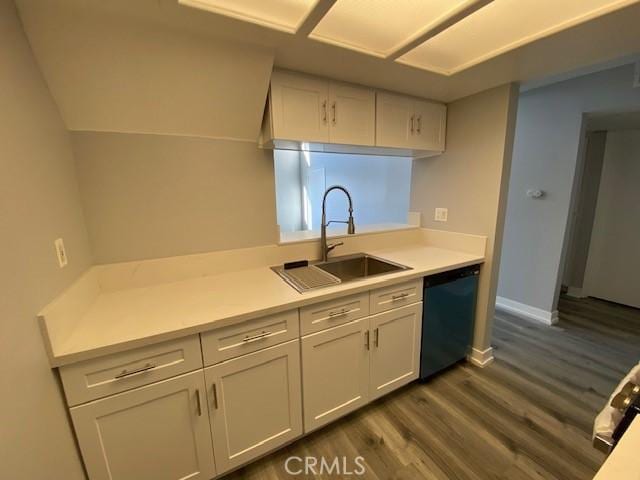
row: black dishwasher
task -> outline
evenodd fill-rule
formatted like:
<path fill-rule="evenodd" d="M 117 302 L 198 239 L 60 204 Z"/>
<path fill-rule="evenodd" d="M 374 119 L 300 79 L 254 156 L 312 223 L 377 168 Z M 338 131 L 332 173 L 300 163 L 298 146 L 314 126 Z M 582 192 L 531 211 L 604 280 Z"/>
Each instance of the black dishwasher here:
<path fill-rule="evenodd" d="M 480 269 L 479 264 L 430 276 L 424 278 L 421 354 L 420 379 L 425 379 L 465 358 L 469 352 L 472 340 L 476 303 L 478 280 Z"/>

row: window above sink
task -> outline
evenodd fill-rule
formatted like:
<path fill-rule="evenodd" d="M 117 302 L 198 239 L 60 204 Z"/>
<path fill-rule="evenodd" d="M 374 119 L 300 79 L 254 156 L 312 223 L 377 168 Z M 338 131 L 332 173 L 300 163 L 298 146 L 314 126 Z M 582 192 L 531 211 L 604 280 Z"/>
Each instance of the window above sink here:
<path fill-rule="evenodd" d="M 320 238 L 320 224 L 322 197 L 327 187 L 337 184 L 345 186 L 353 197 L 354 215 L 357 234 L 412 228 L 417 226 L 408 221 L 409 211 L 412 159 L 405 157 L 393 157 L 324 153 L 283 150 L 274 150 L 274 157 L 277 218 L 280 231 L 280 243 L 287 243 L 314 240 Z M 343 220 L 347 210 L 346 197 L 335 195 L 327 198 L 327 220 Z M 346 235 L 346 225 L 333 224 L 328 227 L 328 237 Z"/>

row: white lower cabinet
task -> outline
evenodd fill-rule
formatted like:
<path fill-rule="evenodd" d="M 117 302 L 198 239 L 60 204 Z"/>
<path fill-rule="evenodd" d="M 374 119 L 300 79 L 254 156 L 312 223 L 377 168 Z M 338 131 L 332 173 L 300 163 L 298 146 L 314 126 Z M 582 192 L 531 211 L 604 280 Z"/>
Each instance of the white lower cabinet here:
<path fill-rule="evenodd" d="M 193 372 L 71 408 L 71 415 L 88 474 L 91 480 L 208 480 L 216 475 L 207 414 L 204 377 L 202 370 Z"/>
<path fill-rule="evenodd" d="M 231 358 L 202 369 L 197 355 L 184 365 L 197 366 L 197 370 L 142 386 L 136 385 L 156 378 L 143 375 L 154 368 L 129 369 L 129 365 L 151 363 L 145 358 L 138 358 L 141 352 L 158 356 L 157 348 L 107 357 L 74 367 L 77 371 L 93 373 L 103 363 L 109 374 L 96 373 L 110 379 L 133 378 L 128 384 L 111 382 L 131 389 L 69 408 L 88 475 L 91 480 L 207 480 L 230 471 L 300 437 L 303 433 L 312 431 L 417 378 L 419 374 L 422 302 L 391 308 L 422 297 L 411 294 L 418 286 L 406 283 L 336 300 L 305 310 L 302 315 L 303 331 L 311 332 L 299 338 L 298 311 L 284 317 L 261 319 L 270 324 L 242 325 L 239 330 L 225 329 L 203 336 L 203 346 L 213 346 L 216 353 L 226 345 L 221 339 L 233 346 L 252 336 L 274 338 L 275 327 L 296 339 Z M 343 323 L 318 331 L 338 308 Z M 370 302 L 372 310 L 380 313 L 367 317 Z M 182 351 L 172 344 L 169 352 Z M 67 380 L 64 388 L 77 385 Z M 209 360 L 222 357 L 204 355 Z"/>
<path fill-rule="evenodd" d="M 223 473 L 291 441 L 302 434 L 302 419 L 300 373 L 300 343 L 298 339 L 292 341 L 229 360 L 205 369 L 209 410 L 216 463 L 219 473 Z"/>
<path fill-rule="evenodd" d="M 369 352 L 370 338 L 368 317 L 351 322 L 309 335 L 302 338 L 303 385 L 305 432 L 308 432 L 326 424 L 368 403 L 369 377 Z"/>
<path fill-rule="evenodd" d="M 303 393 L 305 432 L 314 430 L 418 378 L 422 316 L 422 302 L 395 309 L 302 337 Z"/>
<path fill-rule="evenodd" d="M 419 374 L 419 366 L 422 318 L 422 303 L 416 303 L 370 317 L 372 335 L 370 357 L 370 388 L 369 393 L 372 400 L 384 395 L 418 378 Z"/>

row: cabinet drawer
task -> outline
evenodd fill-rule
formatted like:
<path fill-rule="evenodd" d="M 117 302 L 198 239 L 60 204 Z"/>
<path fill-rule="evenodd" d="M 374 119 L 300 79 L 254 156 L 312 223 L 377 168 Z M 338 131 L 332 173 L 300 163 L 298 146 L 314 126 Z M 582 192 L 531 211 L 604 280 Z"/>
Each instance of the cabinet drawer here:
<path fill-rule="evenodd" d="M 297 338 L 299 334 L 299 318 L 297 309 L 290 311 L 251 320 L 235 325 L 222 328 L 201 334 L 203 356 L 205 365 L 212 365 L 221 361 L 236 357 Z"/>
<path fill-rule="evenodd" d="M 300 308 L 300 316 L 301 330 L 303 335 L 312 333 L 349 322 L 365 316 L 369 315 L 369 292 L 365 292 L 358 294 L 344 297 L 308 306 Z"/>
<path fill-rule="evenodd" d="M 372 315 L 417 302 L 422 301 L 423 291 L 423 280 L 419 279 L 408 282 L 401 283 L 378 289 L 371 291 L 370 300 L 370 309 Z"/>
<path fill-rule="evenodd" d="M 199 339 L 197 335 L 145 347 L 139 348 L 61 367 L 60 373 L 68 403 L 71 406 L 125 391 L 203 367 Z"/>

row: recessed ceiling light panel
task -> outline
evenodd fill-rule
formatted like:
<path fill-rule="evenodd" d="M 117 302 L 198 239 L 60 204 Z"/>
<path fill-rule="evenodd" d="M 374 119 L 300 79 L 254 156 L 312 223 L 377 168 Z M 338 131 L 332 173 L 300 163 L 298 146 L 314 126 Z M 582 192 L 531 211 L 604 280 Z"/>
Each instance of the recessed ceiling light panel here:
<path fill-rule="evenodd" d="M 399 62 L 425 69 L 452 74 L 470 67 L 503 53 L 552 34 L 637 2 L 636 0 L 495 0 L 399 58 Z"/>
<path fill-rule="evenodd" d="M 385 57 L 419 34 L 435 22 L 470 0 L 338 0 L 318 24 L 309 36 L 314 39 L 378 56 Z"/>
<path fill-rule="evenodd" d="M 294 33 L 315 5 L 318 0 L 178 0 L 181 4 L 264 26 L 290 33 Z"/>

